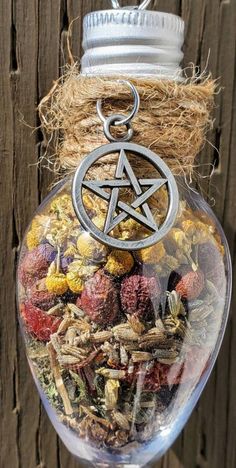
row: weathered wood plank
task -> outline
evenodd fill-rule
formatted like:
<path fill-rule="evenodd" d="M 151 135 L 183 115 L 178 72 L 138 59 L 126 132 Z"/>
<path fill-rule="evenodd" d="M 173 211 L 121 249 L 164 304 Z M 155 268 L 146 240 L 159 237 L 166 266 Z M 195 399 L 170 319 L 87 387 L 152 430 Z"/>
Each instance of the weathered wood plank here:
<path fill-rule="evenodd" d="M 1 374 L 0 387 L 1 408 L 0 427 L 0 462 L 1 466 L 9 465 L 17 467 L 19 451 L 17 441 L 18 430 L 17 425 L 19 402 L 17 392 L 17 363 L 15 314 L 15 302 L 13 294 L 9 298 L 9 289 L 14 292 L 14 282 L 13 273 L 15 264 L 17 239 L 14 234 L 12 189 L 14 176 L 14 158 L 13 111 L 11 97 L 11 87 L 9 74 L 14 66 L 11 59 L 11 50 L 14 39 L 14 29 L 12 25 L 12 10 L 10 2 L 6 0 L 0 3 L 0 23 L 2 32 L 0 46 L 0 73 L 1 107 L 4 111 L 0 113 L 0 156 L 1 160 L 0 205 L 0 268 L 1 282 L 6 286 L 0 288 L 1 318 L 0 357 Z"/>
<path fill-rule="evenodd" d="M 30 128 L 21 124 L 22 115 L 30 126 L 35 127 L 38 123 L 35 109 L 39 100 L 50 88 L 52 81 L 57 79 L 68 57 L 67 48 L 68 28 L 71 21 L 77 18 L 73 25 L 71 43 L 73 55 L 78 60 L 81 55 L 81 26 L 83 15 L 89 11 L 109 7 L 111 2 L 103 0 L 33 0 L 29 2 L 25 0 L 1 0 L 0 5 L 0 23 L 2 35 L 0 46 L 0 101 L 2 112 L 0 116 L 1 190 L 0 216 L 1 224 L 1 248 L 0 271 L 4 287 L 0 289 L 1 302 L 2 338 L 0 343 L 1 381 L 0 385 L 2 409 L 1 418 L 1 456 L 0 466 L 15 468 L 45 467 L 50 468 L 74 468 L 79 466 L 59 441 L 44 411 L 40 406 L 36 391 L 26 363 L 22 340 L 19 336 L 16 323 L 15 302 L 13 294 L 16 253 L 26 225 L 38 203 L 45 195 L 53 176 L 44 169 L 40 172 L 35 164 L 44 150 L 41 132 L 32 133 Z M 218 166 L 210 186 L 208 179 L 201 182 L 204 191 L 216 200 L 215 211 L 223 222 L 233 255 L 233 265 L 236 272 L 235 259 L 236 250 L 235 239 L 236 219 L 235 184 L 236 170 L 234 153 L 236 120 L 235 61 L 236 0 L 156 0 L 152 2 L 155 9 L 180 14 L 186 19 L 185 65 L 192 61 L 203 69 L 207 63 L 210 48 L 208 68 L 216 79 L 220 76 L 220 85 L 225 88 L 217 98 L 215 129 L 209 134 L 209 141 L 220 150 L 220 161 L 216 150 L 209 144 L 201 154 L 200 161 L 209 164 L 217 161 Z M 233 356 L 236 351 L 236 320 L 232 314 L 219 358 L 215 369 L 199 403 L 184 431 L 172 448 L 155 467 L 160 468 L 234 468 L 236 461 L 236 417 L 234 392 L 236 383 Z M 205 166 L 203 173 L 209 174 L 209 166 Z M 234 293 L 232 308 L 236 305 L 236 298 Z M 138 4 L 135 0 L 129 0 L 129 4 Z M 121 4 L 126 5 L 128 1 L 122 0 Z"/>
<path fill-rule="evenodd" d="M 11 75 L 12 95 L 12 103 L 14 107 L 14 184 L 12 190 L 16 231 L 20 243 L 21 242 L 24 230 L 32 215 L 38 203 L 38 172 L 35 164 L 37 160 L 36 143 L 36 135 L 31 135 L 32 131 L 29 127 L 34 128 L 36 124 L 35 104 L 37 99 L 35 85 L 37 81 L 38 26 L 38 1 L 28 4 L 22 0 L 12 3 L 13 13 L 12 19 L 15 29 L 16 38 L 15 59 L 14 69 Z M 19 401 L 17 442 L 19 452 L 18 459 L 19 466 L 35 467 L 38 463 L 38 439 L 39 405 L 35 390 L 34 384 L 30 375 L 25 356 L 25 352 L 21 338 L 18 333 L 17 342 L 18 347 L 17 362 L 17 396 Z M 22 118 L 26 121 L 28 126 L 22 124 Z"/>
<path fill-rule="evenodd" d="M 45 0 L 39 0 L 38 9 L 38 48 L 37 71 L 37 80 L 35 84 L 35 90 L 37 97 L 36 104 L 47 94 L 53 83 L 60 75 L 59 63 L 60 49 L 61 18 L 60 15 L 60 6 L 59 2 L 49 2 Z M 53 426 L 51 425 L 43 408 L 40 407 L 38 433 L 38 465 L 41 467 L 53 467 L 59 463 L 58 445 L 59 441 Z M 43 159 L 38 171 L 39 175 L 38 188 L 40 201 L 44 198 L 53 179 L 53 173 L 46 168 L 46 161 Z M 36 148 L 38 158 L 43 157 L 45 150 L 45 146 L 42 133 L 39 129 L 36 134 L 37 139 Z"/>

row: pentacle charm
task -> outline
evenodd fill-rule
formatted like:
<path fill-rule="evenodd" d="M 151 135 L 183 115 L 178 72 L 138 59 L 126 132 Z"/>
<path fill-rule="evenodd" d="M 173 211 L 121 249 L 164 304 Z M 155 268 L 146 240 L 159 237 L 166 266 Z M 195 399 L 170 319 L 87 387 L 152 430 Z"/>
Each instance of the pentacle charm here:
<path fill-rule="evenodd" d="M 160 157 L 145 147 L 136 144 L 124 142 L 117 142 L 102 146 L 91 153 L 82 161 L 75 174 L 72 187 L 72 197 L 74 209 L 81 224 L 94 238 L 110 247 L 125 250 L 136 250 L 148 247 L 158 242 L 169 232 L 175 221 L 178 212 L 179 200 L 178 188 L 174 177 L 167 165 Z M 98 226 L 91 218 L 87 212 L 85 203 L 86 193 L 97 197 L 99 203 L 103 203 L 104 222 Z M 133 239 L 125 240 L 120 237 L 120 224 L 132 219 L 137 227 Z M 110 178 L 96 180 L 93 175 L 96 167 L 100 167 L 104 164 L 108 164 L 112 161 L 111 167 L 114 171 Z M 160 203 L 162 207 L 162 216 L 154 216 Z"/>

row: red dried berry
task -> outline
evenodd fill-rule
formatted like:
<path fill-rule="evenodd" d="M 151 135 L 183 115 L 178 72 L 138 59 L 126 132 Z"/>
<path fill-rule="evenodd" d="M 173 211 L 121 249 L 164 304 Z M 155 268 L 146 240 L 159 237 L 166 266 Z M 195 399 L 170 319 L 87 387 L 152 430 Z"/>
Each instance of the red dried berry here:
<path fill-rule="evenodd" d="M 117 291 L 111 279 L 107 276 L 101 271 L 98 271 L 93 277 L 86 282 L 85 287 L 81 295 L 81 299 L 79 301 L 80 306 L 86 314 L 90 316 L 93 321 L 104 325 L 113 322 L 116 318 L 119 312 L 118 295 Z"/>
<path fill-rule="evenodd" d="M 160 282 L 157 277 L 147 277 L 137 274 L 124 279 L 121 286 L 121 301 L 122 307 L 124 312 L 130 314 L 135 314 L 140 317 L 148 315 L 154 311 L 154 307 L 158 307 L 160 298 L 161 290 Z"/>
<path fill-rule="evenodd" d="M 199 269 L 196 271 L 192 271 L 192 270 L 184 274 L 175 287 L 176 292 L 184 299 L 191 300 L 196 299 L 201 293 L 204 287 L 204 276 L 203 272 Z"/>
<path fill-rule="evenodd" d="M 42 280 L 36 281 L 33 285 L 27 292 L 28 292 L 28 297 L 31 303 L 35 306 L 43 310 L 48 310 L 55 305 L 56 305 L 57 301 L 57 297 L 55 294 L 48 292 L 48 291 L 45 284 L 45 279 L 40 279 Z"/>
<path fill-rule="evenodd" d="M 19 266 L 18 275 L 19 273 L 19 278 L 23 286 L 26 287 L 32 285 L 36 280 L 41 279 L 46 276 L 51 257 L 50 255 L 54 251 L 53 247 L 48 244 L 44 244 L 46 245 L 41 245 L 26 253 L 21 262 Z"/>
<path fill-rule="evenodd" d="M 48 316 L 45 312 L 31 304 L 29 301 L 20 305 L 20 313 L 25 325 L 28 332 L 34 334 L 38 340 L 43 341 L 50 341 L 50 335 L 56 332 L 61 322 L 60 318 L 53 316 Z"/>

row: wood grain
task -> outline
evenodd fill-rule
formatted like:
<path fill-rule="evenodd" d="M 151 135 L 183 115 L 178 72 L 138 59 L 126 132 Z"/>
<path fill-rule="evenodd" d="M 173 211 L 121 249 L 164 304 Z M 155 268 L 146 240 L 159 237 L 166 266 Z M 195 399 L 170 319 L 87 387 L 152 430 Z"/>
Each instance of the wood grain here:
<path fill-rule="evenodd" d="M 17 322 L 15 294 L 15 272 L 17 255 L 24 231 L 37 206 L 46 194 L 52 178 L 52 173 L 36 165 L 45 150 L 41 130 L 32 131 L 39 124 L 36 110 L 37 104 L 60 74 L 63 66 L 68 58 L 66 45 L 70 21 L 75 19 L 71 41 L 73 54 L 78 60 L 81 55 L 81 29 L 83 15 L 92 10 L 109 7 L 109 0 L 0 0 L 0 26 L 1 30 L 0 53 L 0 144 L 1 169 L 0 190 L 0 248 L 1 300 L 0 361 L 1 371 L 0 394 L 1 401 L 0 434 L 0 467 L 5 468 L 74 468 L 83 466 L 72 458 L 59 440 L 40 404 L 27 364 Z M 216 169 L 210 184 L 208 178 L 201 184 L 205 195 L 210 201 L 215 200 L 214 209 L 225 229 L 232 254 L 234 272 L 236 268 L 236 199 L 235 195 L 236 173 L 236 91 L 235 87 L 236 27 L 236 0 L 154 0 L 154 9 L 179 14 L 186 20 L 185 65 L 191 62 L 212 71 L 213 77 L 218 79 L 223 89 L 216 99 L 215 126 L 208 138 L 209 142 L 200 156 L 200 160 L 204 165 L 202 174 L 209 174 L 210 164 L 215 164 Z M 155 468 L 236 468 L 236 377 L 234 359 L 236 352 L 236 318 L 233 312 L 236 305 L 236 295 L 234 291 L 230 318 L 223 344 L 216 366 L 204 392 L 185 429 L 170 451 L 156 464 Z M 130 4 L 138 3 L 130 0 Z"/>

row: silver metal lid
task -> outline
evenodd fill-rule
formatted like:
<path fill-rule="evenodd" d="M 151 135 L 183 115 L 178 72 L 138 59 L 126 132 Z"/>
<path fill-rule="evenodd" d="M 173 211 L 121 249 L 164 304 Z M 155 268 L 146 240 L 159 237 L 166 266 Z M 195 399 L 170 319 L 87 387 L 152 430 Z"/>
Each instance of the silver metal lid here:
<path fill-rule="evenodd" d="M 162 78 L 173 79 L 181 79 L 182 70 L 180 64 L 183 58 L 182 48 L 184 40 L 184 21 L 176 15 L 154 11 L 148 11 L 137 9 L 114 9 L 94 12 L 87 14 L 84 19 L 83 47 L 84 53 L 81 63 L 81 72 L 85 75 L 157 75 Z"/>

